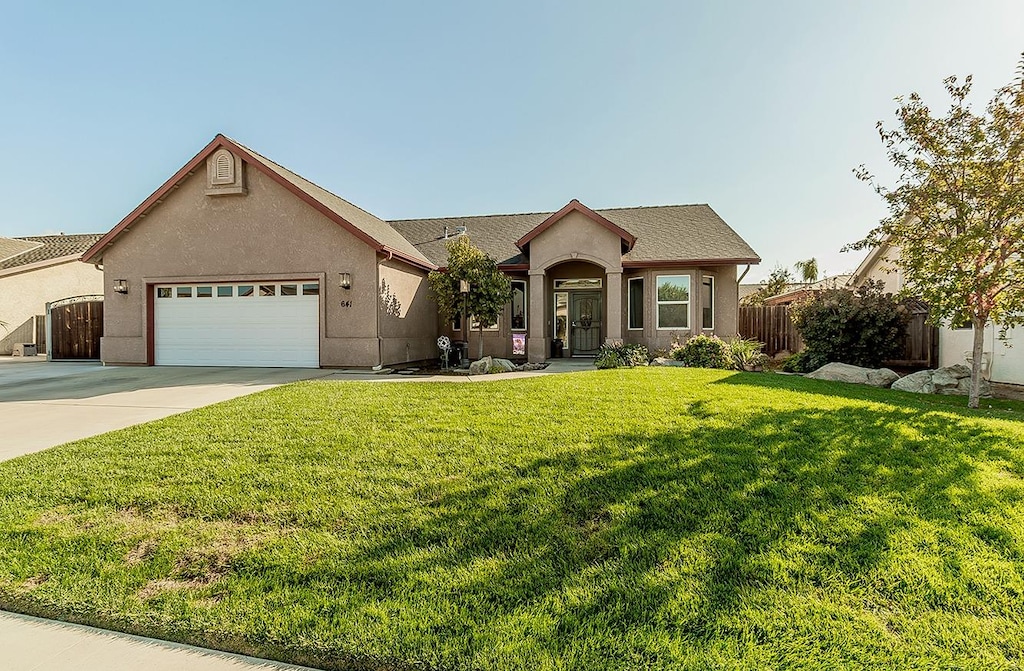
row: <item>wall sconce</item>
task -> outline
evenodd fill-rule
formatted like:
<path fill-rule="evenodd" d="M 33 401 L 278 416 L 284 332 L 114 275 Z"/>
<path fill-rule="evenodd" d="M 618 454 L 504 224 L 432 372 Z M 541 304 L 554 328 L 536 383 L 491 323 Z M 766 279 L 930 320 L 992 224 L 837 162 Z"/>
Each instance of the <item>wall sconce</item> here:
<path fill-rule="evenodd" d="M 113 288 L 116 293 L 123 294 L 127 294 L 129 290 L 128 284 L 128 280 L 124 279 L 115 279 L 113 284 Z"/>
<path fill-rule="evenodd" d="M 464 294 L 468 294 L 470 290 L 470 285 L 468 280 L 462 279 L 460 282 L 460 293 Z"/>
<path fill-rule="evenodd" d="M 352 283 L 351 285 L 352 279 L 351 273 L 345 272 L 341 272 L 339 275 L 339 286 L 345 290 L 351 289 Z"/>

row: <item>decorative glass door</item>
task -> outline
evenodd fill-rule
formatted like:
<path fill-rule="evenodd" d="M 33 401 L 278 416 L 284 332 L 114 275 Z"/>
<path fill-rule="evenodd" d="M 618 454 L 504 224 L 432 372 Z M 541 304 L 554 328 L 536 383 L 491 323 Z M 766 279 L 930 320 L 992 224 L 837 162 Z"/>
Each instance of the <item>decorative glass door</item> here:
<path fill-rule="evenodd" d="M 602 297 L 601 292 L 584 291 L 572 291 L 569 298 L 570 355 L 595 355 L 602 342 L 602 324 L 601 320 L 602 312 Z"/>

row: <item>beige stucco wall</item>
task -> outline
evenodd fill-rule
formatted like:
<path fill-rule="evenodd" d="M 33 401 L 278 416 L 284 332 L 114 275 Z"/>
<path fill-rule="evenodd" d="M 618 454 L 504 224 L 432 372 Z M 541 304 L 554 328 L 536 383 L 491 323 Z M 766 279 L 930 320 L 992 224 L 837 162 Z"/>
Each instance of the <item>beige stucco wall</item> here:
<path fill-rule="evenodd" d="M 0 321 L 5 322 L 9 330 L 13 331 L 35 315 L 44 315 L 46 303 L 69 297 L 90 294 L 101 294 L 103 290 L 103 273 L 91 264 L 70 260 L 60 264 L 0 277 Z M 11 354 L 11 343 L 4 340 L 5 330 L 0 327 L 0 354 Z"/>
<path fill-rule="evenodd" d="M 623 298 L 622 327 L 623 341 L 642 344 L 653 350 L 667 350 L 675 342 L 681 342 L 694 335 L 702 333 L 716 335 L 724 339 L 736 338 L 738 322 L 738 294 L 737 269 L 735 265 L 696 267 L 685 266 L 660 268 L 628 269 L 624 274 L 622 282 Z M 689 275 L 691 288 L 690 329 L 657 329 L 657 277 L 662 275 Z M 644 324 L 641 330 L 628 330 L 628 279 L 642 276 L 644 280 Z M 705 276 L 714 276 L 714 329 L 701 328 L 702 302 L 701 284 Z"/>
<path fill-rule="evenodd" d="M 147 359 L 146 283 L 171 280 L 196 281 L 316 277 L 324 279 L 321 294 L 321 365 L 326 366 L 373 366 L 380 362 L 376 314 L 378 257 L 375 251 L 256 169 L 246 166 L 248 195 L 206 196 L 206 174 L 200 171 L 185 181 L 146 217 L 124 233 L 102 254 L 105 271 L 105 321 L 101 352 L 104 362 L 145 364 Z M 113 280 L 127 278 L 131 290 L 126 296 L 112 292 Z M 346 291 L 337 285 L 340 271 L 352 274 L 352 288 Z M 342 301 L 351 301 L 351 307 L 341 308 Z"/>
<path fill-rule="evenodd" d="M 998 324 L 990 324 L 985 330 L 983 353 L 989 367 L 989 377 L 992 381 L 1011 384 L 1024 385 L 1024 328 L 1008 329 L 1004 337 L 1000 338 L 1001 328 Z M 973 348 L 973 329 L 939 328 L 939 365 L 943 367 L 958 364 L 966 364 L 969 355 Z"/>
<path fill-rule="evenodd" d="M 602 266 L 607 269 L 621 269 L 622 242 L 619 236 L 581 213 L 571 212 L 534 238 L 529 245 L 530 270 L 544 269 L 558 262 L 574 259 L 588 261 Z"/>
<path fill-rule="evenodd" d="M 379 323 L 383 360 L 387 364 L 424 360 L 437 357 L 437 307 L 430 294 L 426 273 L 393 260 L 382 262 L 379 266 Z"/>
<path fill-rule="evenodd" d="M 884 292 L 894 294 L 902 289 L 902 274 L 894 262 L 899 259 L 900 252 L 898 247 L 891 247 L 887 245 L 869 267 L 864 270 L 862 280 L 868 279 L 882 282 L 884 286 Z"/>

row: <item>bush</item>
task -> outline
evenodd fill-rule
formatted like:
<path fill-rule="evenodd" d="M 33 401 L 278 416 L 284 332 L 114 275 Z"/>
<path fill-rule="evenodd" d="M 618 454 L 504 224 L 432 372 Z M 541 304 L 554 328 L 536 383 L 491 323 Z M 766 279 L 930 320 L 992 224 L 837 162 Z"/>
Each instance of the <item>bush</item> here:
<path fill-rule="evenodd" d="M 812 368 L 808 368 L 808 358 L 806 349 L 801 351 L 786 358 L 782 366 L 782 370 L 786 372 L 797 373 L 802 373 L 811 372 Z"/>
<path fill-rule="evenodd" d="M 715 336 L 709 336 L 701 334 L 693 337 L 688 340 L 680 347 L 673 350 L 673 358 L 682 362 L 688 367 L 695 367 L 721 369 L 727 369 L 733 366 L 728 343 Z"/>
<path fill-rule="evenodd" d="M 905 337 L 906 319 L 903 311 L 891 295 L 882 293 L 882 283 L 869 282 L 856 292 L 845 289 L 827 289 L 791 308 L 792 318 L 805 343 L 804 358 L 798 361 L 805 370 L 814 370 L 830 362 L 839 362 L 876 369 L 885 360 L 897 357 L 902 351 Z"/>
<path fill-rule="evenodd" d="M 648 362 L 648 350 L 643 345 L 631 344 L 609 345 L 605 344 L 600 348 L 595 361 L 596 368 L 605 369 L 625 367 L 647 366 Z"/>
<path fill-rule="evenodd" d="M 738 370 L 752 370 L 758 367 L 764 366 L 769 360 L 768 356 L 762 352 L 764 344 L 755 340 L 749 339 L 738 338 L 733 340 L 729 343 L 729 349 L 734 367 Z"/>

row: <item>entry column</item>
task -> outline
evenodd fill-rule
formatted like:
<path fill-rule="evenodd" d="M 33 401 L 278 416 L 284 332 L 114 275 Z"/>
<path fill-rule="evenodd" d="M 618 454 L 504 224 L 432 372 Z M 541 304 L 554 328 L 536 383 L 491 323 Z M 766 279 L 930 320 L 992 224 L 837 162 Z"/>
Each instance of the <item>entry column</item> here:
<path fill-rule="evenodd" d="M 621 283 L 622 275 L 621 271 L 608 271 L 606 275 L 607 293 L 605 321 L 606 325 L 606 343 L 611 344 L 619 344 L 622 339 L 622 294 Z"/>
<path fill-rule="evenodd" d="M 545 274 L 543 270 L 529 272 L 529 280 L 528 347 L 527 346 L 528 360 L 532 363 L 543 363 L 548 356 L 545 302 Z"/>

